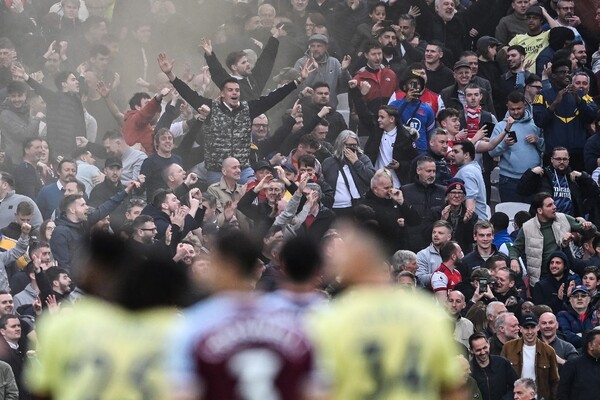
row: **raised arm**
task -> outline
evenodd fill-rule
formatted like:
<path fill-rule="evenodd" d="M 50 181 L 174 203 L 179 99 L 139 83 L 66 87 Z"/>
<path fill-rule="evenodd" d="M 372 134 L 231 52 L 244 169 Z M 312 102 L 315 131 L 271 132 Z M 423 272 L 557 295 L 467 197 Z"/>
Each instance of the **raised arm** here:
<path fill-rule="evenodd" d="M 205 105 L 211 105 L 211 100 L 201 96 L 197 93 L 181 80 L 177 78 L 173 71 L 174 59 L 169 59 L 165 52 L 158 55 L 158 63 L 161 70 L 168 78 L 179 93 L 195 110 Z"/>

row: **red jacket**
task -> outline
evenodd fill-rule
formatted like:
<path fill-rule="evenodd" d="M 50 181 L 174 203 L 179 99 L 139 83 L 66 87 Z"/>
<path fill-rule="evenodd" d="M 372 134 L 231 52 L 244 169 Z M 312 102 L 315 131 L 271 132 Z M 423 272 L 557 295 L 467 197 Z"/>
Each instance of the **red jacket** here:
<path fill-rule="evenodd" d="M 151 122 L 157 112 L 159 112 L 161 108 L 160 104 L 154 96 L 147 104 L 139 110 L 128 110 L 124 116 L 124 123 L 122 129 L 123 135 L 127 144 L 131 146 L 137 143 L 141 143 L 147 155 L 152 154 L 154 150 L 153 141 L 153 135 L 154 131 Z"/>
<path fill-rule="evenodd" d="M 383 67 L 374 73 L 368 66 L 364 66 L 355 74 L 354 78 L 358 81 L 359 85 L 361 81 L 366 81 L 371 85 L 371 89 L 367 95 L 362 97 L 368 102 L 383 97 L 387 99 L 397 90 L 398 84 L 397 75 L 389 68 Z"/>

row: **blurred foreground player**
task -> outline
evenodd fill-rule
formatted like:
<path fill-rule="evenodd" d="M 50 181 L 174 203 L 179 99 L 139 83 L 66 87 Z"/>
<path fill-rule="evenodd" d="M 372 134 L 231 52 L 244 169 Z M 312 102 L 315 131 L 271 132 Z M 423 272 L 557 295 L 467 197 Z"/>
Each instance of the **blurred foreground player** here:
<path fill-rule="evenodd" d="M 179 400 L 216 399 L 275 399 L 296 400 L 305 399 L 305 388 L 312 369 L 312 353 L 310 344 L 298 326 L 299 322 L 292 312 L 283 311 L 259 293 L 250 291 L 259 265 L 260 248 L 246 235 L 238 231 L 220 233 L 212 250 L 212 276 L 211 285 L 215 295 L 193 307 L 186 314 L 184 323 L 180 328 L 179 333 L 171 342 L 174 348 L 169 351 L 170 362 L 167 366 L 171 379 L 172 398 Z"/>
<path fill-rule="evenodd" d="M 38 325 L 39 348 L 37 359 L 30 359 L 26 369 L 26 382 L 35 399 L 131 399 L 142 400 L 167 398 L 166 378 L 163 372 L 164 345 L 168 342 L 168 333 L 174 324 L 176 299 L 180 293 L 186 293 L 186 270 L 182 265 L 178 265 L 158 254 L 148 257 L 152 262 L 143 261 L 122 242 L 108 235 L 92 237 L 89 259 L 83 272 L 80 287 L 87 295 L 67 310 L 61 310 L 57 315 L 44 315 Z"/>
<path fill-rule="evenodd" d="M 412 291 L 399 290 L 389 285 L 389 275 L 379 247 L 372 239 L 354 230 L 340 231 L 344 241 L 334 257 L 333 264 L 342 283 L 348 290 L 332 302 L 330 307 L 312 316 L 309 321 L 310 331 L 314 336 L 317 371 L 324 399 L 409 399 L 413 400 L 456 399 L 464 398 L 460 389 L 461 371 L 455 357 L 459 352 L 453 344 L 451 322 L 442 309 L 436 306 L 431 298 Z"/>

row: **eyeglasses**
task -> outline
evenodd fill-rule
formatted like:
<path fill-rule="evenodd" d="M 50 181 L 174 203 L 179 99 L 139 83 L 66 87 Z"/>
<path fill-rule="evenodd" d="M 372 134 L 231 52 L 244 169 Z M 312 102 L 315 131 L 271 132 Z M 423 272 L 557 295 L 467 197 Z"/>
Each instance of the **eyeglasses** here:
<path fill-rule="evenodd" d="M 252 126 L 257 128 L 260 129 L 267 129 L 268 127 L 268 125 L 266 124 L 252 124 Z"/>
<path fill-rule="evenodd" d="M 356 149 L 358 148 L 358 144 L 354 144 L 350 143 L 352 144 L 345 144 L 345 147 L 352 149 Z"/>
<path fill-rule="evenodd" d="M 558 162 L 568 162 L 569 160 L 569 158 L 567 157 L 552 157 L 552 159 Z"/>

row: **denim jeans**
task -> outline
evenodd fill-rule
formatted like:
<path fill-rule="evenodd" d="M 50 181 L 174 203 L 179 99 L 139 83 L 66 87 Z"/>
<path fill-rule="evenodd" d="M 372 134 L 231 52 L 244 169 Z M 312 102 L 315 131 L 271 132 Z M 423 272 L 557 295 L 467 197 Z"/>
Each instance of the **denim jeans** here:
<path fill-rule="evenodd" d="M 519 179 L 512 178 L 501 175 L 499 177 L 499 190 L 500 198 L 502 202 L 513 202 L 530 203 L 530 196 L 522 196 L 517 193 L 517 186 Z"/>

